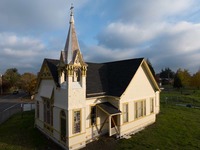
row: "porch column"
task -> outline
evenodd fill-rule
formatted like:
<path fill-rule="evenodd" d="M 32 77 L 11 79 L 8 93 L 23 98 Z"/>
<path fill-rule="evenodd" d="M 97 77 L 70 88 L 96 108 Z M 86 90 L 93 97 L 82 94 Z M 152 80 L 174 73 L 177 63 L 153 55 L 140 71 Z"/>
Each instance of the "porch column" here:
<path fill-rule="evenodd" d="M 109 115 L 109 136 L 111 136 L 111 117 L 113 116 Z"/>

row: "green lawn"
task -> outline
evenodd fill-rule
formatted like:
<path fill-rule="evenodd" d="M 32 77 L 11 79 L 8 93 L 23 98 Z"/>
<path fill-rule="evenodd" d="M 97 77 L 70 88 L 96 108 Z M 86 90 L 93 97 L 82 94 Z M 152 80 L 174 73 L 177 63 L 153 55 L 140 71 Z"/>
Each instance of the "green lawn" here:
<path fill-rule="evenodd" d="M 34 127 L 34 111 L 29 111 L 31 112 L 23 112 L 23 118 L 21 113 L 16 114 L 7 121 L 0 125 L 0 150 L 47 150 L 47 149 L 52 150 L 60 149 L 58 146 L 51 141 L 49 140 L 35 128 Z"/>
<path fill-rule="evenodd" d="M 189 95 L 181 94 L 176 91 L 168 92 L 163 92 L 161 96 L 161 109 L 160 113 L 157 117 L 157 121 L 152 125 L 148 127 L 144 130 L 132 136 L 132 138 L 128 140 L 123 139 L 115 141 L 114 138 L 108 139 L 100 138 L 100 140 L 96 142 L 92 143 L 87 146 L 86 150 L 91 150 L 93 149 L 98 150 L 98 144 L 104 145 L 101 149 L 103 148 L 104 150 L 109 149 L 109 150 L 116 149 L 130 149 L 139 150 L 150 149 L 154 150 L 171 149 L 171 150 L 178 149 L 182 150 L 185 149 L 200 149 L 200 109 L 194 108 L 190 108 L 179 106 L 173 105 L 176 103 L 165 103 L 165 96 L 170 96 L 174 95 L 180 97 L 180 99 L 185 99 L 182 97 L 189 96 L 192 98 L 196 98 L 196 103 L 199 103 L 199 96 L 198 98 L 199 91 Z M 61 149 L 57 145 L 43 136 L 38 130 L 34 128 L 34 112 L 33 111 L 29 112 L 23 112 L 23 119 L 20 113 L 15 115 L 7 121 L 0 126 L 0 150 L 27 150 L 31 149 L 38 150 L 44 150 L 48 149 L 52 150 Z M 186 103 L 191 103 L 190 99 L 187 99 Z"/>
<path fill-rule="evenodd" d="M 200 107 L 200 90 L 198 89 L 194 89 L 188 88 L 178 89 L 180 90 L 176 89 L 169 88 L 166 90 L 162 91 L 161 96 L 161 103 L 175 104 L 190 104 L 194 106 Z"/>
<path fill-rule="evenodd" d="M 185 150 L 192 149 L 200 149 L 200 109 L 189 108 L 178 106 L 164 105 L 166 106 L 161 107 L 161 111 L 159 115 L 157 116 L 157 120 L 155 124 L 151 125 L 141 132 L 136 134 L 129 140 L 120 140 L 119 143 L 119 149 L 136 149 L 140 150 L 149 149 L 154 149 L 154 150 L 158 149 L 162 150 L 163 149 L 169 149 L 173 150 L 178 149 L 182 150 L 185 149 Z"/>

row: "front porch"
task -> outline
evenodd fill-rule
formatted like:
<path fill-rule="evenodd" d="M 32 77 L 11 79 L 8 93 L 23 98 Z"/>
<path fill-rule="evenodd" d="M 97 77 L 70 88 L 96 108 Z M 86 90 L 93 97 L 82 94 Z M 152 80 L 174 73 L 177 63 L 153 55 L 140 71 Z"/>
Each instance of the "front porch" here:
<path fill-rule="evenodd" d="M 103 123 L 101 125 L 99 130 L 98 131 L 99 134 L 101 134 L 102 130 L 107 122 L 108 122 L 108 132 L 109 136 L 116 135 L 120 135 L 119 124 L 120 117 L 121 113 L 121 111 L 119 110 L 114 106 L 108 102 L 104 102 L 106 103 L 101 103 L 96 105 L 97 111 L 97 112 L 100 111 L 104 113 L 105 117 L 103 117 L 98 114 L 97 115 L 99 118 L 103 120 Z"/>

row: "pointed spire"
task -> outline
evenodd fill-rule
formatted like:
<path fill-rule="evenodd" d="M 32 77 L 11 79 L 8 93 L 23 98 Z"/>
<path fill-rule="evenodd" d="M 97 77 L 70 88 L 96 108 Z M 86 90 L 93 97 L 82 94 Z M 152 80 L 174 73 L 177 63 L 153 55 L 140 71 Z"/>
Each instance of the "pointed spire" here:
<path fill-rule="evenodd" d="M 69 24 L 70 24 L 68 32 L 68 34 L 64 50 L 62 53 L 62 58 L 63 56 L 64 62 L 65 64 L 69 64 L 73 59 L 75 52 L 76 54 L 78 50 L 80 53 L 80 50 L 78 40 L 76 33 L 75 27 L 74 24 L 74 17 L 73 8 L 74 10 L 73 4 L 70 9 L 71 13 L 70 11 L 70 19 Z"/>
<path fill-rule="evenodd" d="M 74 24 L 74 17 L 73 10 L 74 8 L 72 3 L 71 5 L 70 12 L 71 10 L 70 17 L 70 25 L 71 23 Z"/>

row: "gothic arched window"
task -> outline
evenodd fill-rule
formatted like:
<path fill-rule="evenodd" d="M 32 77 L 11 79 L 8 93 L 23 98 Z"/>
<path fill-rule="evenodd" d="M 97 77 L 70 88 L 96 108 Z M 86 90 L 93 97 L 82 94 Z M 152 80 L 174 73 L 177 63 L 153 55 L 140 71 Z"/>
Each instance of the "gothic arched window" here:
<path fill-rule="evenodd" d="M 74 68 L 73 78 L 73 82 L 80 82 L 80 78 L 81 74 L 80 68 L 76 68 L 75 70 Z"/>
<path fill-rule="evenodd" d="M 54 102 L 53 97 L 50 99 L 46 98 L 42 98 L 44 99 L 44 120 L 45 124 L 44 127 L 50 131 L 53 132 L 52 125 L 53 127 L 53 104 Z"/>
<path fill-rule="evenodd" d="M 63 109 L 60 113 L 60 137 L 61 141 L 66 142 L 66 115 Z"/>
<path fill-rule="evenodd" d="M 37 118 L 39 118 L 39 102 L 37 100 L 36 106 L 37 104 L 36 108 Z"/>

